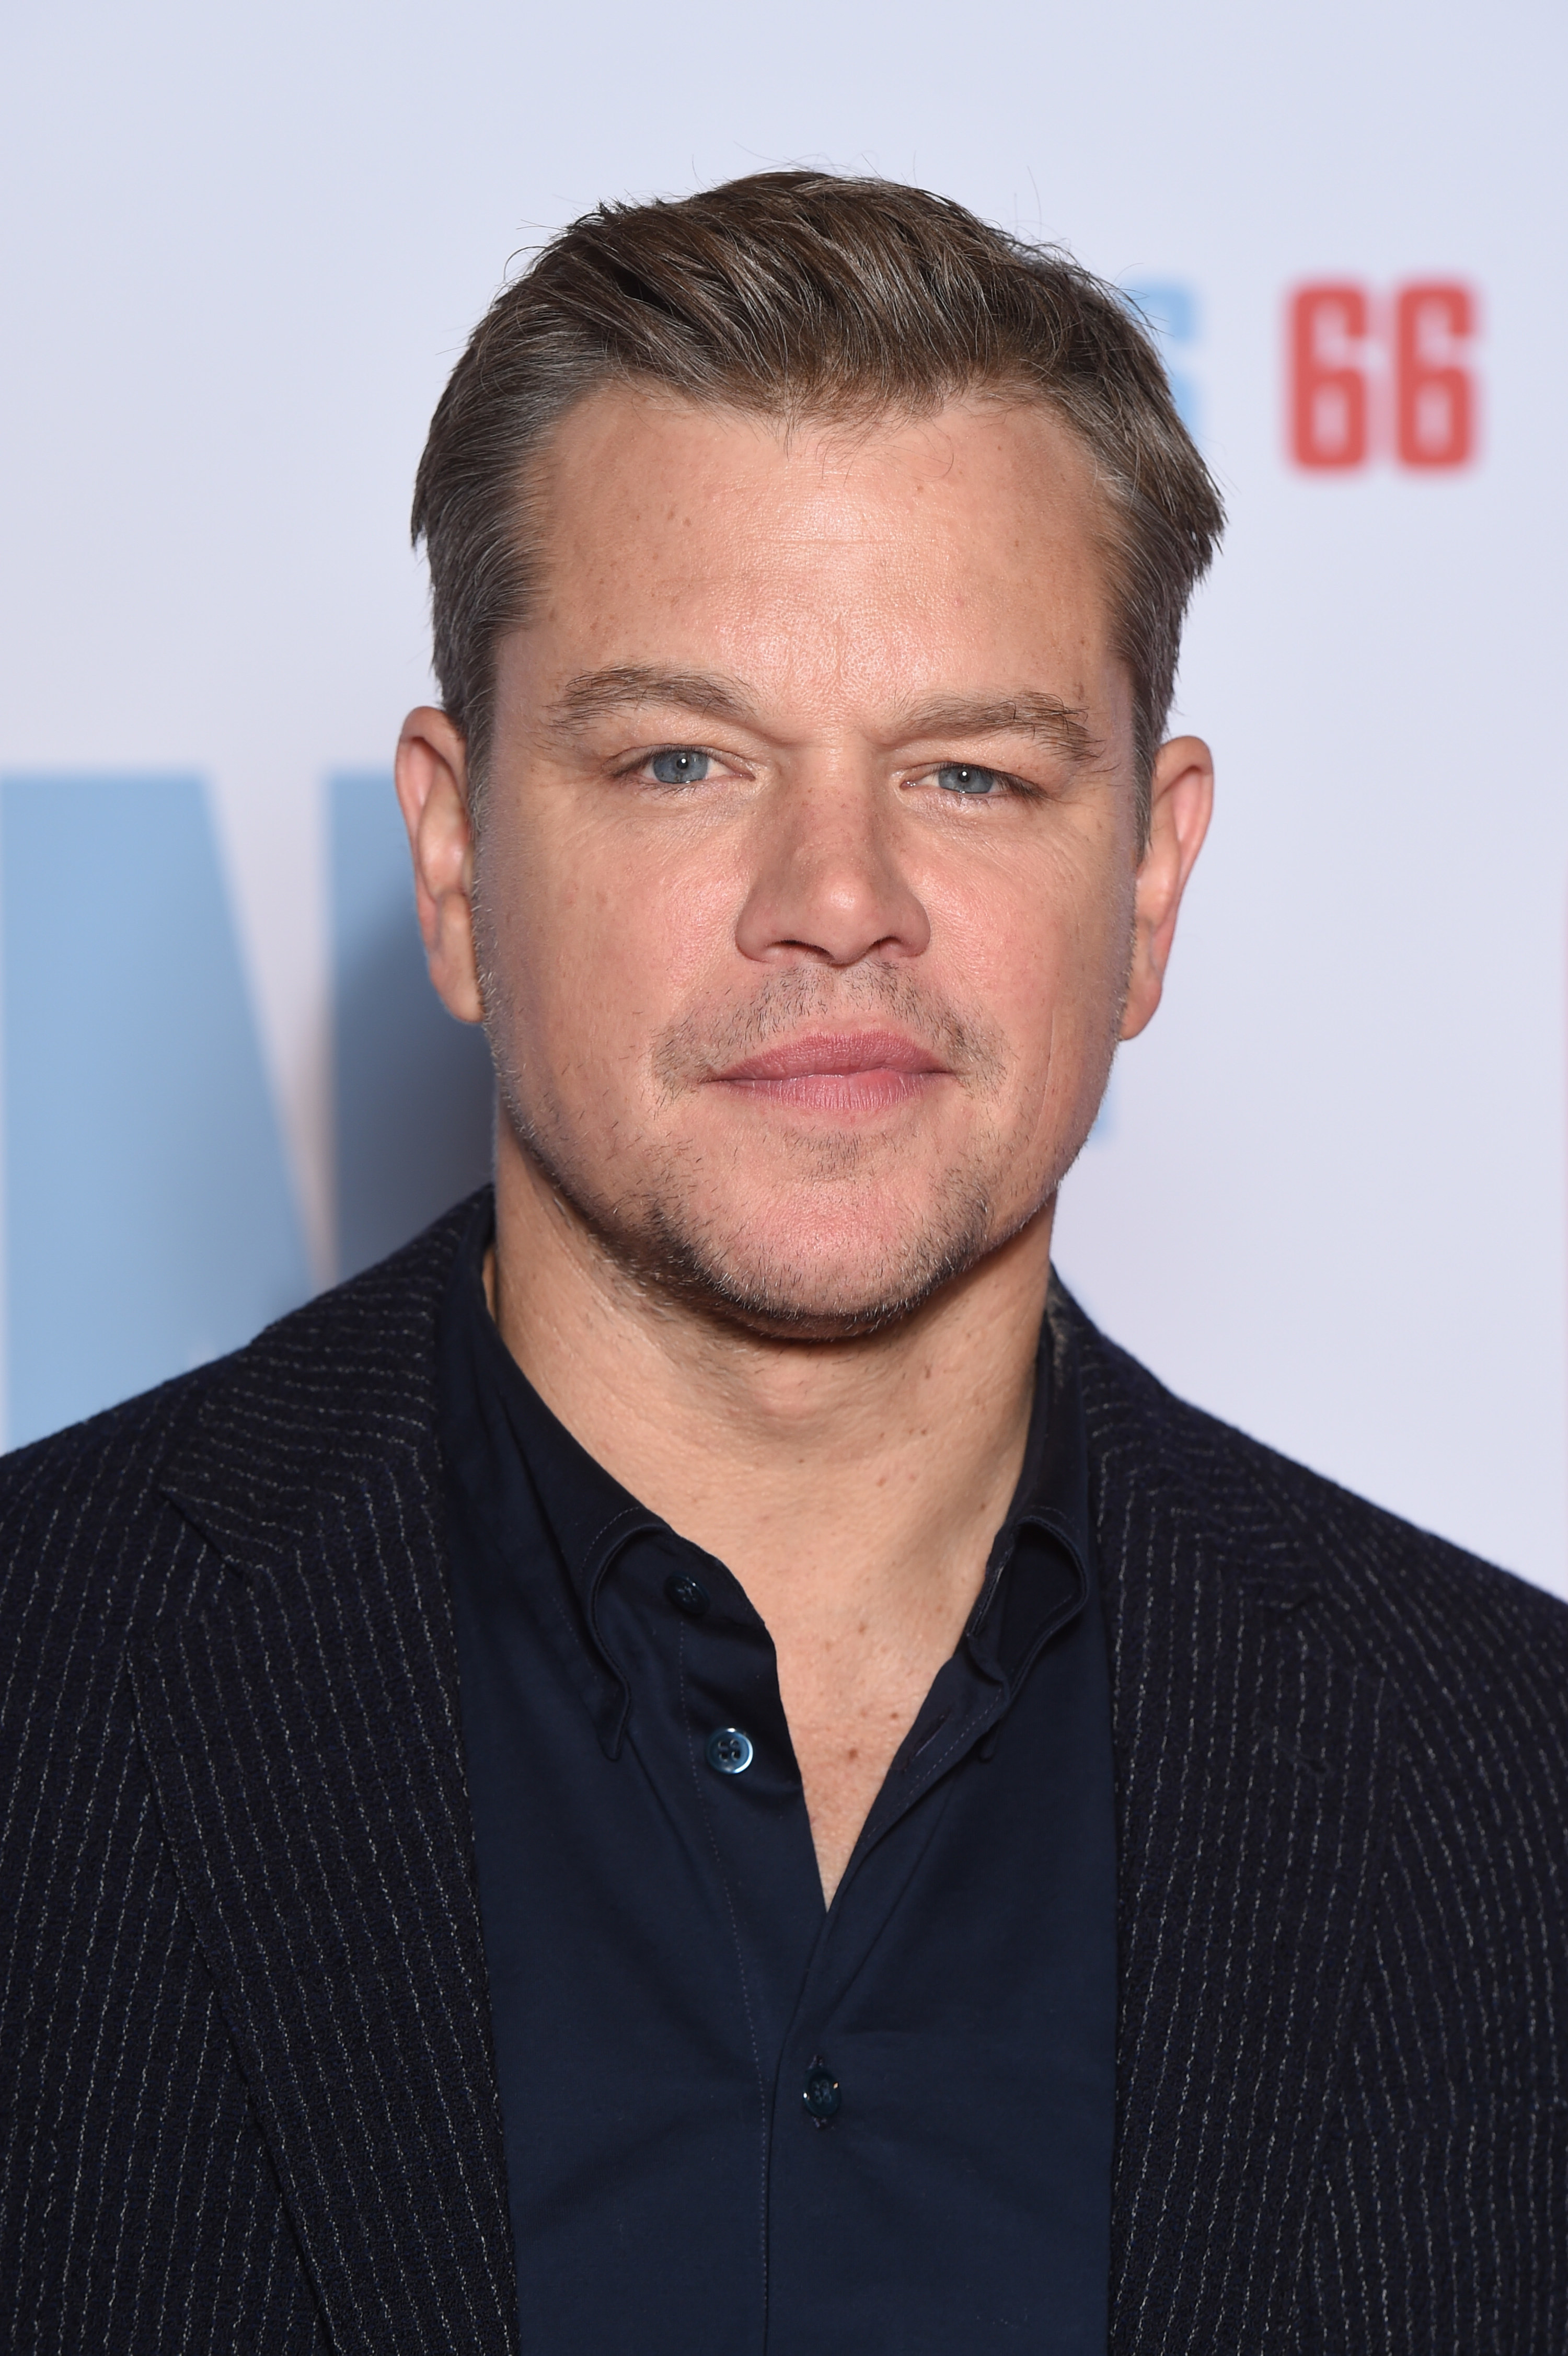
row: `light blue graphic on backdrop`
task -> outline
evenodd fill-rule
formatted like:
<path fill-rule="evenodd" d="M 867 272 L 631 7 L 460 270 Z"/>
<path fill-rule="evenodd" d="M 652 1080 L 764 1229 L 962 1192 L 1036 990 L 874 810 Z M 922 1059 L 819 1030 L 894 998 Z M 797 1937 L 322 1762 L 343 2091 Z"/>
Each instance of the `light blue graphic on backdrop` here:
<path fill-rule="evenodd" d="M 494 1093 L 492 1069 L 483 1033 L 450 1017 L 430 984 L 415 916 L 408 846 L 389 775 L 339 775 L 329 786 L 333 938 L 336 1181 L 339 1274 L 350 1276 L 393 1250 L 490 1175 Z"/>
<path fill-rule="evenodd" d="M 1200 409 L 1197 385 L 1189 371 L 1192 349 L 1198 340 L 1200 327 L 1199 306 L 1195 291 L 1189 285 L 1174 281 L 1148 281 L 1127 285 L 1124 290 L 1142 312 L 1159 342 L 1177 409 L 1194 439 L 1199 439 Z"/>
<path fill-rule="evenodd" d="M 11 776 L 0 787 L 9 1438 L 14 1445 L 70 1422 L 242 1343 L 311 1290 L 303 1237 L 202 787 L 195 777 L 38 776 Z"/>

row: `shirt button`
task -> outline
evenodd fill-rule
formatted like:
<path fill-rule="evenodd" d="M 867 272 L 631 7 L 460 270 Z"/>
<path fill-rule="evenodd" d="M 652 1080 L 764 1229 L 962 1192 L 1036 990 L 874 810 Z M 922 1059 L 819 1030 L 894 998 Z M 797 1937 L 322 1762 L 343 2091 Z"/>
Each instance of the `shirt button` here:
<path fill-rule="evenodd" d="M 665 1582 L 665 1592 L 671 1604 L 688 1617 L 698 1618 L 706 1613 L 709 1607 L 709 1598 L 706 1590 L 696 1578 L 688 1573 L 676 1572 L 671 1574 Z"/>
<path fill-rule="evenodd" d="M 708 1739 L 705 1754 L 709 1766 L 719 1772 L 728 1775 L 739 1775 L 751 1765 L 754 1754 L 752 1741 L 744 1732 L 735 1728 L 722 1728 L 712 1732 Z"/>
<path fill-rule="evenodd" d="M 826 2062 L 818 2056 L 806 2070 L 803 2086 L 803 2102 L 807 2115 L 817 2127 L 827 2127 L 841 2107 L 841 2092 L 838 2082 Z"/>

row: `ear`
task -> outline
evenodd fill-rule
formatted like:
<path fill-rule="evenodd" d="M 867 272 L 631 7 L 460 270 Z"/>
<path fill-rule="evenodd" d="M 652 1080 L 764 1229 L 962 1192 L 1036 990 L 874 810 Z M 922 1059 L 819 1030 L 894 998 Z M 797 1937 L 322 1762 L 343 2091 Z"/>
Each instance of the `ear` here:
<path fill-rule="evenodd" d="M 1196 737 L 1182 736 L 1167 742 L 1157 754 L 1153 771 L 1148 840 L 1136 875 L 1131 972 L 1120 1034 L 1124 1040 L 1133 1038 L 1147 1025 L 1159 1004 L 1181 898 L 1206 834 L 1212 808 L 1214 779 L 1212 757 L 1207 745 Z"/>
<path fill-rule="evenodd" d="M 474 856 L 465 742 L 447 714 L 432 707 L 419 707 L 404 722 L 396 755 L 396 786 L 412 856 L 418 916 L 432 982 L 447 1009 L 460 1020 L 476 1024 L 484 1020 L 475 946 L 472 903 Z"/>

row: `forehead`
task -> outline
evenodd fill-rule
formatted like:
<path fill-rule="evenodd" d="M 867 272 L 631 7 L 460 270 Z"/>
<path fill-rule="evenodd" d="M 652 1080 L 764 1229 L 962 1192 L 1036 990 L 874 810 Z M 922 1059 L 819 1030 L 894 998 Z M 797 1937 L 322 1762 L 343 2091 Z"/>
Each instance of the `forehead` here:
<path fill-rule="evenodd" d="M 525 638 L 573 640 L 571 662 L 654 660 L 815 679 L 884 680 L 891 668 L 925 682 L 979 665 L 1022 678 L 1043 671 L 1083 700 L 1105 660 L 1108 616 L 1099 499 L 1090 459 L 1070 430 L 1043 403 L 966 397 L 925 418 L 882 416 L 849 425 L 782 422 L 617 387 L 588 397 L 558 427 L 531 502 L 542 578 Z"/>

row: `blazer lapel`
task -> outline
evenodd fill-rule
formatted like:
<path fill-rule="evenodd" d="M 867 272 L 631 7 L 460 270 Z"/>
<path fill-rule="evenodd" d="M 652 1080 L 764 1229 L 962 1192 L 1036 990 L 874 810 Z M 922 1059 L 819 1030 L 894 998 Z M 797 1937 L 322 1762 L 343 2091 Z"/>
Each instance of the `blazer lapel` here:
<path fill-rule="evenodd" d="M 223 1558 L 222 1590 L 203 1614 L 162 1623 L 133 1664 L 139 1717 L 165 1829 L 335 2348 L 342 2351 L 511 2351 L 516 2344 L 514 2270 L 457 1707 L 455 1656 L 441 1537 L 429 1340 L 447 1254 L 427 1244 L 363 1288 L 359 1325 L 324 1304 L 318 1328 L 297 1319 L 261 1340 L 210 1403 L 165 1488 Z"/>
<path fill-rule="evenodd" d="M 1396 1747 L 1395 1711 L 1382 1683 L 1339 1655 L 1310 1571 L 1332 1534 L 1317 1531 L 1296 1551 L 1280 1547 L 1281 1515 L 1225 1487 L 1227 1466 L 1195 1462 L 1192 1430 L 1162 1436 L 1156 1404 L 1221 1438 L 1094 1336 L 1087 1393 L 1112 1661 L 1118 1816 L 1119 1919 L 1118 2129 L 1113 2229 L 1113 2349 L 1117 2356 L 1209 2348 L 1260 2352 L 1289 2344 L 1313 2179 L 1377 1890 Z M 1248 1547 L 1247 1521 L 1269 1527 L 1269 1541 Z M 1150 1398 L 1128 1401 L 1133 1378 Z"/>

